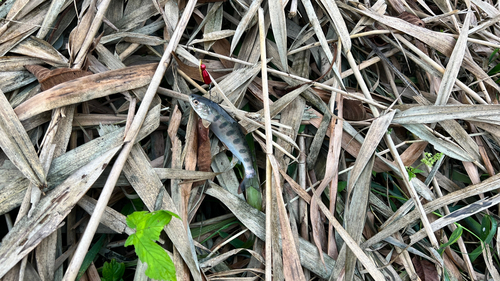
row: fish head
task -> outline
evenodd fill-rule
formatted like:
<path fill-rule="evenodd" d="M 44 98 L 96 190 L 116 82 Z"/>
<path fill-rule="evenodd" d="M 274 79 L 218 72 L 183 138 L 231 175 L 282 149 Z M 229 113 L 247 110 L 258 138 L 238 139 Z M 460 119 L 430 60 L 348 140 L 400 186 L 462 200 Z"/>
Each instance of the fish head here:
<path fill-rule="evenodd" d="M 212 121 L 215 115 L 214 116 L 213 110 L 209 105 L 209 100 L 203 97 L 197 95 L 191 94 L 189 97 L 189 101 L 194 111 L 198 114 L 200 118 L 208 121 Z"/>

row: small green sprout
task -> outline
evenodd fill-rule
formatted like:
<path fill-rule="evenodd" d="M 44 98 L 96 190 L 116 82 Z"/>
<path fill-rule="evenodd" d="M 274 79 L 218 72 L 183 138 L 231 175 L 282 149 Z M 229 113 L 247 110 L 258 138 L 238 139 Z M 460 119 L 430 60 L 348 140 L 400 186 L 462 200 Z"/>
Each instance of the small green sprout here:
<path fill-rule="evenodd" d="M 411 180 L 416 177 L 416 175 L 423 172 L 422 170 L 418 169 L 422 164 L 424 164 L 430 168 L 432 168 L 435 163 L 443 156 L 443 153 L 437 153 L 433 155 L 432 154 L 428 152 L 424 152 L 424 157 L 425 158 L 421 159 L 421 163 L 416 167 L 410 167 L 412 166 L 406 167 L 409 176 L 409 180 Z"/>

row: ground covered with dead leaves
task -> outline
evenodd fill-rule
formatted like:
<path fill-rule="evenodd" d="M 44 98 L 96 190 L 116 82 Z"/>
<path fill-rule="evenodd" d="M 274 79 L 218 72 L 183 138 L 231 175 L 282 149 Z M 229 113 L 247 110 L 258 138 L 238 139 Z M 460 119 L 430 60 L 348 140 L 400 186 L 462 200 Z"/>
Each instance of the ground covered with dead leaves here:
<path fill-rule="evenodd" d="M 146 280 L 146 275 L 174 269 L 154 258 L 140 260 L 126 239 L 143 235 L 126 218 L 135 211 L 167 210 L 177 214 L 166 227 L 156 226 L 159 242 L 149 241 L 174 262 L 177 280 L 455 280 L 500 280 L 499 267 L 500 109 L 498 104 L 500 63 L 500 11 L 497 2 L 477 0 L 466 1 L 430 0 L 408 1 L 252 0 L 83 0 L 8 0 L 0 2 L 0 155 L 0 280 Z M 245 170 L 190 107 L 188 94 L 203 95 L 220 104 L 240 125 L 249 147 L 258 176 L 244 194 L 236 193 Z M 153 220 L 144 225 L 153 230 Z"/>

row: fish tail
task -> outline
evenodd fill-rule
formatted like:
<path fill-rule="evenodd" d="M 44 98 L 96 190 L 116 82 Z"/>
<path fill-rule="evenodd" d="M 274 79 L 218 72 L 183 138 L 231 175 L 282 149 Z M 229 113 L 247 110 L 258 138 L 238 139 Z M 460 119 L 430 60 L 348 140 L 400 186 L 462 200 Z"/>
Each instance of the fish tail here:
<path fill-rule="evenodd" d="M 251 186 L 250 184 L 252 179 L 255 177 L 255 173 L 250 173 L 252 174 L 247 174 L 243 180 L 240 184 L 238 188 L 238 194 L 244 193 L 247 188 L 247 187 Z M 253 187 L 257 189 L 259 188 L 257 187 Z"/>

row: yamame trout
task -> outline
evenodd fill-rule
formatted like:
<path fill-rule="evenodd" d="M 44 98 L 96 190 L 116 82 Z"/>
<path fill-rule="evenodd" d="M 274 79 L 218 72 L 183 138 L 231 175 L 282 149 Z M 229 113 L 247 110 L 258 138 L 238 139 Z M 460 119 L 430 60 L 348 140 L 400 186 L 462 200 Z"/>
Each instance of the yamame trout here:
<path fill-rule="evenodd" d="M 200 118 L 209 122 L 210 122 L 210 129 L 226 146 L 238 160 L 242 163 L 245 170 L 245 176 L 238 189 L 238 193 L 242 193 L 249 186 L 250 180 L 256 176 L 256 172 L 254 168 L 248 145 L 244 136 L 236 120 L 235 120 L 218 104 L 206 98 L 192 94 L 189 98 L 190 103 L 195 112 L 199 115 Z"/>

